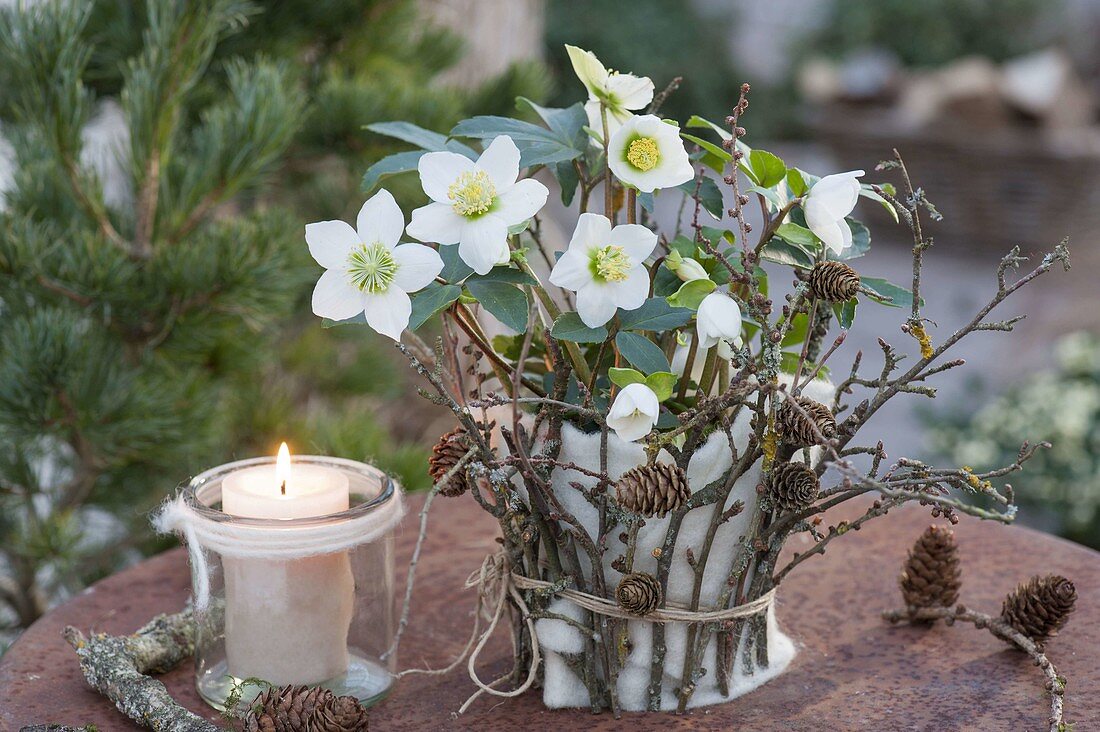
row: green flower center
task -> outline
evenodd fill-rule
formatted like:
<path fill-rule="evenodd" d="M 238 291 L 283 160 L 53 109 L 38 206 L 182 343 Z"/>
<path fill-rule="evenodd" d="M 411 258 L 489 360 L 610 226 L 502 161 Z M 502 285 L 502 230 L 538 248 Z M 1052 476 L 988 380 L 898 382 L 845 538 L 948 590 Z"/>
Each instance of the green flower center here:
<path fill-rule="evenodd" d="M 640 137 L 630 142 L 626 156 L 627 161 L 634 167 L 643 172 L 648 171 L 656 167 L 660 159 L 660 152 L 656 141 L 650 137 Z"/>
<path fill-rule="evenodd" d="M 448 189 L 448 197 L 452 202 L 452 209 L 460 215 L 467 217 L 473 217 L 481 215 L 489 211 L 497 194 L 496 190 L 488 174 L 483 171 L 468 171 L 462 173 L 458 178 Z"/>
<path fill-rule="evenodd" d="M 393 256 L 392 251 L 382 244 L 377 242 L 372 244 L 363 244 L 353 250 L 349 256 L 348 273 L 353 284 L 362 291 L 374 294 L 386 291 L 392 283 L 398 270 L 398 265 Z"/>
<path fill-rule="evenodd" d="M 633 263 L 622 247 L 615 245 L 607 245 L 594 251 L 591 257 L 591 270 L 594 278 L 601 282 L 619 282 L 627 279 Z"/>

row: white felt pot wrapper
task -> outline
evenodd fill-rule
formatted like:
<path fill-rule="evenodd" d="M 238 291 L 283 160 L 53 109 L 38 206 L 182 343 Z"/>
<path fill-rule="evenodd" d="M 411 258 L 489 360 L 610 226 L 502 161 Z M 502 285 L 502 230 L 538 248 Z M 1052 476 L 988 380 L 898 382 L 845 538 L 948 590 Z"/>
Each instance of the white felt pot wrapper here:
<path fill-rule="evenodd" d="M 766 631 L 769 665 L 746 673 L 741 660 L 748 627 L 739 643 L 727 696 L 718 689 L 716 669 L 716 645 L 712 636 L 705 649 L 703 667 L 709 670 L 699 681 L 688 706 L 697 707 L 729 701 L 756 688 L 784 671 L 796 653 L 794 642 L 778 627 L 773 604 L 767 611 Z M 545 663 L 543 701 L 550 708 L 590 706 L 589 691 L 560 655 L 583 652 L 584 641 L 578 630 L 562 620 L 538 619 L 535 627 Z M 727 498 L 726 509 L 740 499 L 746 508 L 718 528 L 701 587 L 701 607 L 712 607 L 722 589 L 758 501 L 757 486 L 762 476 L 759 462 L 738 479 Z M 642 619 L 627 621 L 632 649 L 619 673 L 617 691 L 623 710 L 640 711 L 647 709 L 652 655 L 652 623 Z M 712 504 L 690 511 L 683 519 L 669 574 L 666 603 L 686 607 L 691 599 L 694 574 L 686 560 L 686 547 L 701 547 L 714 509 Z M 732 457 L 726 433 L 717 431 L 693 454 L 686 471 L 692 494 L 701 490 L 731 469 Z M 575 515 L 592 537 L 597 533 L 598 511 L 570 483 L 593 487 L 597 479 L 572 470 L 557 470 L 551 475 L 551 485 L 563 508 Z M 688 624 L 668 621 L 665 625 L 665 674 L 661 710 L 676 710 L 678 701 L 673 690 L 679 686 L 684 664 Z M 596 472 L 600 471 L 600 434 L 588 434 L 567 423 L 562 428 L 562 448 L 558 460 Z M 656 574 L 658 564 L 651 551 L 663 545 L 670 518 L 648 518 L 638 534 L 634 571 Z M 612 433 L 608 434 L 607 471 L 612 481 L 647 460 L 642 444 L 624 442 Z M 604 570 L 608 583 L 614 585 L 622 575 L 611 567 L 612 560 L 626 551 L 616 532 L 610 532 Z M 833 396 L 833 385 L 821 379 L 804 388 L 803 395 L 828 404 Z M 748 413 L 741 414 L 731 429 L 737 449 L 744 450 L 750 433 Z M 580 620 L 584 611 L 568 599 L 558 598 L 552 601 L 549 611 Z M 670 455 L 662 454 L 660 460 L 670 460 Z M 582 565 L 588 563 L 582 552 Z"/>

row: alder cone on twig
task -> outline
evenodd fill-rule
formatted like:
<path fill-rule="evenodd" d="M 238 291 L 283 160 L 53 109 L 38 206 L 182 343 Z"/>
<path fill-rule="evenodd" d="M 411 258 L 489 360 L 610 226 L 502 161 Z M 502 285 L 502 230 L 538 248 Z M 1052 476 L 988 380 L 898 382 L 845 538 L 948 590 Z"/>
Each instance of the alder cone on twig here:
<path fill-rule="evenodd" d="M 818 442 L 818 432 L 828 440 L 836 436 L 836 422 L 829 408 L 823 404 L 803 396 L 791 397 L 787 396 L 777 410 L 777 420 L 780 433 L 784 441 L 791 446 L 802 447 L 813 445 Z M 793 407 L 792 400 L 798 404 L 802 411 Z"/>
<path fill-rule="evenodd" d="M 900 589 L 906 606 L 910 608 L 951 607 L 957 602 L 961 585 L 961 569 L 954 533 L 945 527 L 929 526 L 916 541 L 910 551 L 899 579 Z"/>
<path fill-rule="evenodd" d="M 308 723 L 318 706 L 334 697 L 331 691 L 317 687 L 287 685 L 281 688 L 270 687 L 256 698 L 244 720 L 244 732 L 304 732 Z"/>
<path fill-rule="evenodd" d="M 334 696 L 319 705 L 307 722 L 305 732 L 368 732 L 368 712 L 351 696 Z"/>
<path fill-rule="evenodd" d="M 814 470 L 802 462 L 787 462 L 776 465 L 773 469 L 771 477 L 772 494 L 775 501 L 780 508 L 786 511 L 797 511 L 810 505 L 817 499 L 820 487 L 819 479 Z"/>
<path fill-rule="evenodd" d="M 810 272 L 808 280 L 809 291 L 811 295 L 817 298 L 832 302 L 846 302 L 857 295 L 861 282 L 860 275 L 852 267 L 842 262 L 826 261 L 815 264 Z"/>
<path fill-rule="evenodd" d="M 429 459 L 429 473 L 435 483 L 439 482 L 465 455 L 469 448 L 466 437 L 466 430 L 461 426 L 441 436 L 432 449 L 432 453 Z M 439 493 L 448 497 L 456 497 L 461 495 L 469 489 L 467 477 L 463 471 L 459 471 L 445 484 L 439 486 Z"/>
<path fill-rule="evenodd" d="M 642 616 L 649 614 L 660 606 L 662 599 L 661 587 L 659 581 L 651 575 L 638 572 L 625 575 L 619 583 L 616 590 L 616 600 L 623 609 L 632 614 Z"/>
<path fill-rule="evenodd" d="M 691 496 L 685 471 L 677 465 L 662 463 L 634 467 L 622 475 L 615 485 L 616 498 L 619 505 L 628 511 L 647 517 L 662 517 L 670 511 L 674 511 L 685 503 Z"/>
<path fill-rule="evenodd" d="M 1077 597 L 1074 582 L 1057 575 L 1033 577 L 1008 594 L 1003 602 L 1001 619 L 1020 633 L 1039 643 L 1056 634 L 1065 624 L 1074 607 Z"/>

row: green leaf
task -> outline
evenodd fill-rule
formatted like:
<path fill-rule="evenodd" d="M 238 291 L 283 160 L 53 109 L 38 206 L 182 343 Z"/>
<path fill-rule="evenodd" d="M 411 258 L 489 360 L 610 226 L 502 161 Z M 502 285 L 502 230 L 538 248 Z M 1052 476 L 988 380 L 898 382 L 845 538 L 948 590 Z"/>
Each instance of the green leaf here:
<path fill-rule="evenodd" d="M 645 337 L 636 333 L 623 331 L 616 334 L 615 343 L 620 353 L 631 364 L 646 374 L 670 370 L 669 362 L 661 348 Z"/>
<path fill-rule="evenodd" d="M 873 189 L 870 184 L 861 184 L 860 187 L 859 195 L 878 202 L 885 208 L 892 217 L 895 223 L 899 223 L 899 216 L 897 211 L 891 203 Z"/>
<path fill-rule="evenodd" d="M 793 244 L 811 252 L 817 249 L 819 245 L 818 241 L 811 231 L 807 228 L 794 223 L 787 222 L 779 226 L 776 231 L 776 236 L 791 244 Z"/>
<path fill-rule="evenodd" d="M 545 128 L 528 122 L 500 116 L 484 115 L 461 121 L 451 131 L 451 136 L 491 140 L 501 135 L 507 135 L 515 142 L 521 153 L 520 167 L 528 167 L 572 160 L 583 155 L 585 149 L 574 146 L 574 141 Z"/>
<path fill-rule="evenodd" d="M 802 172 L 796 168 L 789 168 L 787 172 L 786 181 L 789 189 L 794 197 L 802 197 L 809 189 Z"/>
<path fill-rule="evenodd" d="M 771 205 L 774 209 L 778 210 L 782 208 L 785 204 L 784 200 L 774 188 L 764 188 L 760 186 L 754 185 L 746 189 L 746 193 L 756 193 L 764 197 Z"/>
<path fill-rule="evenodd" d="M 458 299 L 462 291 L 459 286 L 450 284 L 444 285 L 437 282 L 432 282 L 425 288 L 412 296 L 412 309 L 408 328 L 415 331 L 436 315 L 448 307 Z"/>
<path fill-rule="evenodd" d="M 342 320 L 334 320 L 327 318 L 322 318 L 322 328 L 326 329 L 339 326 L 352 325 L 365 325 L 367 324 L 364 313 L 361 312 L 350 318 Z"/>
<path fill-rule="evenodd" d="M 870 250 L 871 240 L 869 229 L 861 222 L 853 218 L 849 217 L 844 220 L 851 230 L 852 234 L 852 245 L 844 249 L 839 256 L 829 250 L 829 258 L 843 261 L 857 258 L 863 256 Z"/>
<path fill-rule="evenodd" d="M 525 332 L 528 324 L 529 302 L 526 293 L 514 285 L 505 282 L 480 280 L 471 278 L 466 283 L 466 287 L 485 309 L 507 327 L 516 332 Z"/>
<path fill-rule="evenodd" d="M 371 123 L 364 128 L 376 133 L 407 142 L 427 151 L 449 151 L 463 155 L 475 161 L 478 156 L 477 152 L 459 141 L 450 139 L 442 134 L 422 128 L 412 123 L 402 121 Z"/>
<path fill-rule="evenodd" d="M 463 282 L 475 272 L 461 260 L 459 253 L 459 247 L 455 245 L 439 245 L 438 252 L 444 264 L 443 270 L 440 272 L 440 276 L 449 283 L 456 284 Z"/>
<path fill-rule="evenodd" d="M 782 372 L 792 374 L 796 370 L 800 355 L 800 352 L 782 351 L 781 358 L 780 368 Z M 816 368 L 816 364 L 808 360 L 803 363 L 802 374 L 803 378 L 810 373 Z M 829 372 L 829 368 L 823 366 L 818 373 L 819 378 L 828 376 Z"/>
<path fill-rule="evenodd" d="M 677 381 L 676 375 L 670 372 L 655 372 L 646 377 L 645 383 L 656 395 L 660 403 L 671 397 Z"/>
<path fill-rule="evenodd" d="M 526 107 L 535 112 L 560 140 L 572 140 L 572 148 L 584 151 L 588 144 L 588 137 L 584 130 L 587 119 L 582 103 L 578 103 L 566 108 L 546 108 L 524 97 L 517 97 L 517 108 L 522 109 Z M 548 166 L 559 184 L 563 205 L 570 206 L 579 184 L 579 177 L 571 159 Z"/>
<path fill-rule="evenodd" d="M 697 115 L 692 115 L 687 122 L 685 126 L 689 128 L 702 128 L 709 129 L 715 132 L 724 140 L 728 140 L 732 138 L 732 134 L 729 130 L 724 128 Z"/>
<path fill-rule="evenodd" d="M 655 297 L 646 300 L 641 307 L 631 311 L 618 310 L 621 330 L 665 331 L 680 327 L 690 322 L 693 315 L 691 310 L 684 308 L 676 308 L 669 305 L 665 298 Z"/>
<path fill-rule="evenodd" d="M 893 307 L 910 308 L 913 302 L 913 292 L 880 278 L 861 277 L 861 284 L 867 289 L 884 299 L 871 298 L 877 302 Z M 923 298 L 921 304 L 923 305 Z"/>
<path fill-rule="evenodd" d="M 549 108 L 543 107 L 523 96 L 517 98 L 517 108 L 521 109 L 525 106 L 535 112 L 558 138 L 564 140 L 570 140 L 574 146 L 583 150 L 583 146 L 587 144 L 587 136 L 583 129 L 588 120 L 583 105 L 579 102 L 567 108 Z"/>
<path fill-rule="evenodd" d="M 629 368 L 624 368 L 610 367 L 608 370 L 608 375 L 611 382 L 621 388 L 637 383 L 646 384 L 646 377 L 637 370 Z"/>
<path fill-rule="evenodd" d="M 833 303 L 832 308 L 834 313 L 841 328 L 846 329 L 850 329 L 854 321 L 858 303 L 858 298 L 853 298 L 843 303 Z"/>
<path fill-rule="evenodd" d="M 700 201 L 703 209 L 717 220 L 721 220 L 724 212 L 724 205 L 722 193 L 714 180 L 708 177 L 704 177 L 699 188 Z M 694 196 L 697 179 L 692 179 L 678 186 L 680 190 L 684 191 L 688 196 Z"/>
<path fill-rule="evenodd" d="M 705 297 L 716 289 L 716 284 L 709 279 L 697 279 L 683 283 L 674 294 L 666 298 L 669 304 L 674 307 L 687 308 L 691 310 L 697 310 L 700 304 Z"/>
<path fill-rule="evenodd" d="M 681 132 L 681 137 L 698 145 L 705 153 L 702 158 L 703 163 L 719 174 L 723 173 L 726 165 L 732 161 L 732 155 L 727 151 L 715 144 L 689 133 Z"/>
<path fill-rule="evenodd" d="M 474 275 L 470 277 L 468 282 L 497 282 L 518 285 L 536 285 L 536 281 L 532 276 L 525 272 L 511 267 L 498 266 L 491 269 L 486 275 Z"/>
<path fill-rule="evenodd" d="M 787 171 L 786 164 L 777 156 L 764 150 L 754 149 L 748 156 L 749 175 L 757 185 L 769 189 L 785 179 Z"/>
<path fill-rule="evenodd" d="M 368 194 L 372 193 L 379 184 L 385 179 L 392 176 L 417 170 L 420 158 L 426 153 L 422 150 L 397 153 L 383 158 L 369 167 L 363 177 L 360 187 L 361 191 Z"/>
<path fill-rule="evenodd" d="M 815 262 L 814 256 L 801 247 L 786 241 L 778 237 L 773 237 L 764 247 L 761 254 L 764 259 L 781 264 L 806 268 L 812 267 Z"/>
<path fill-rule="evenodd" d="M 609 335 L 605 327 L 591 328 L 584 324 L 576 312 L 564 312 L 556 319 L 551 329 L 551 335 L 556 339 L 580 343 L 600 343 L 606 340 Z"/>
<path fill-rule="evenodd" d="M 792 321 L 791 325 L 781 343 L 781 347 L 786 347 L 803 342 L 807 335 L 808 318 L 805 313 L 798 313 Z"/>

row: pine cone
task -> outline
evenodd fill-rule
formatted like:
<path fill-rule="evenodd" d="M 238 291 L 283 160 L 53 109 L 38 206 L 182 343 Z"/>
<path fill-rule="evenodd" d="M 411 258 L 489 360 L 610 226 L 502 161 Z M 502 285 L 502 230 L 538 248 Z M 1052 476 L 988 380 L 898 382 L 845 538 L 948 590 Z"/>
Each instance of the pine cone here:
<path fill-rule="evenodd" d="M 930 525 L 914 543 L 899 579 L 900 589 L 906 606 L 911 608 L 952 607 L 957 601 L 961 584 L 960 577 L 961 571 L 954 533 L 948 528 Z"/>
<path fill-rule="evenodd" d="M 616 590 L 616 598 L 620 606 L 628 612 L 636 615 L 644 616 L 655 610 L 660 606 L 662 599 L 661 587 L 659 581 L 651 575 L 644 573 L 637 572 L 625 575 L 619 583 Z"/>
<path fill-rule="evenodd" d="M 799 396 L 793 398 L 801 408 L 802 412 L 798 411 L 790 402 L 793 397 L 787 397 L 777 410 L 777 418 L 779 429 L 784 441 L 790 446 L 801 447 L 817 444 L 818 439 L 817 432 L 821 433 L 825 438 L 830 439 L 836 436 L 836 422 L 828 407 L 809 398 Z M 803 411 L 810 419 L 804 416 Z"/>
<path fill-rule="evenodd" d="M 817 498 L 820 487 L 819 479 L 814 470 L 801 462 L 785 462 L 777 465 L 773 468 L 771 477 L 772 495 L 778 506 L 785 511 L 796 511 L 811 505 Z"/>
<path fill-rule="evenodd" d="M 429 474 L 436 483 L 464 457 L 469 448 L 466 438 L 466 429 L 460 426 L 454 430 L 441 436 L 432 449 L 432 453 L 429 459 Z M 470 488 L 465 472 L 459 471 L 446 484 L 439 486 L 439 493 L 448 497 L 456 497 L 462 495 Z"/>
<path fill-rule="evenodd" d="M 625 510 L 647 517 L 657 516 L 662 517 L 670 511 L 674 511 L 691 497 L 686 474 L 683 469 L 673 464 L 656 463 L 636 467 L 624 473 L 615 484 L 616 498 L 618 502 Z"/>
<path fill-rule="evenodd" d="M 287 685 L 280 689 L 272 687 L 260 694 L 253 703 L 244 721 L 244 732 L 304 732 L 309 719 L 314 713 L 317 707 L 335 697 L 331 691 L 317 687 Z"/>
<path fill-rule="evenodd" d="M 1027 582 L 1020 585 L 1005 598 L 1002 609 L 1001 619 L 1022 634 L 1039 643 L 1056 634 L 1065 624 L 1074 607 L 1077 596 L 1074 584 L 1066 578 L 1056 575 L 1034 576 Z"/>
<path fill-rule="evenodd" d="M 861 283 L 860 275 L 850 266 L 841 262 L 833 261 L 826 261 L 815 264 L 811 270 L 808 279 L 809 291 L 811 295 L 820 299 L 832 302 L 846 302 L 856 295 Z"/>
<path fill-rule="evenodd" d="M 368 732 L 368 712 L 352 696 L 341 696 L 328 699 L 318 707 L 308 721 L 305 732 Z"/>

